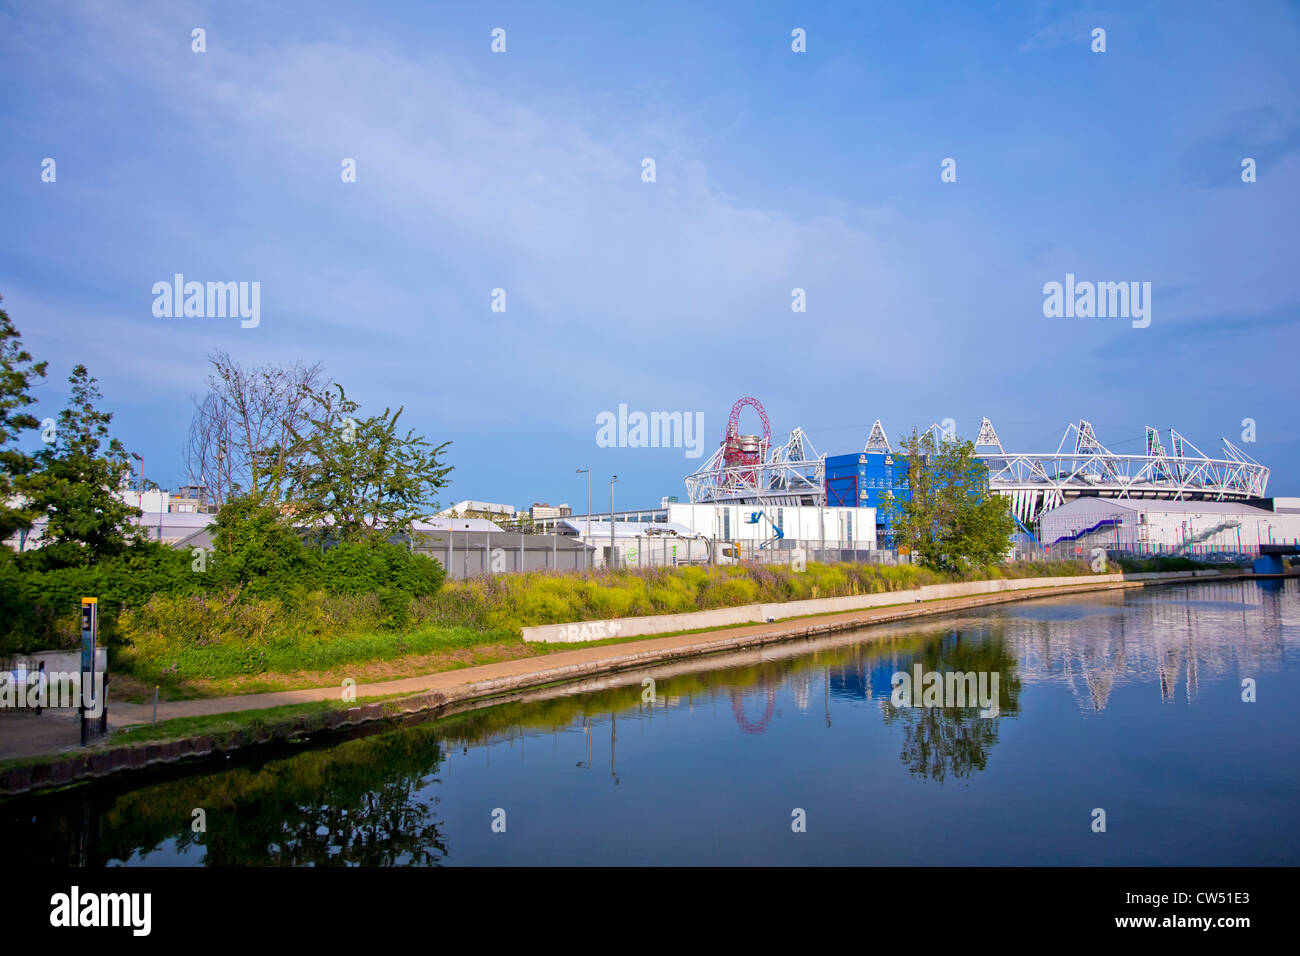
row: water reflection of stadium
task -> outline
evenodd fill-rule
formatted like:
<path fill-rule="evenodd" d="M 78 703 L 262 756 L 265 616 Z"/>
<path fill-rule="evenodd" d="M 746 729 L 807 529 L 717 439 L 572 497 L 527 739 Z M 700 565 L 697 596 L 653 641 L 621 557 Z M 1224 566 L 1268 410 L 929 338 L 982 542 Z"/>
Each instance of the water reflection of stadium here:
<path fill-rule="evenodd" d="M 1017 664 L 1018 676 L 1025 684 L 1058 683 L 1067 686 L 1085 711 L 1103 711 L 1116 687 L 1129 683 L 1153 683 L 1164 701 L 1194 701 L 1201 681 L 1232 675 L 1251 676 L 1281 669 L 1286 648 L 1300 644 L 1300 623 L 1293 598 L 1300 581 L 1283 582 L 1238 581 L 1136 592 L 1122 590 L 1075 604 L 1068 597 L 1009 605 L 953 621 L 937 640 L 1000 638 Z M 910 655 L 881 657 L 865 646 L 863 656 L 848 664 L 830 669 L 828 692 L 834 699 L 889 700 L 893 672 L 912 666 Z"/>

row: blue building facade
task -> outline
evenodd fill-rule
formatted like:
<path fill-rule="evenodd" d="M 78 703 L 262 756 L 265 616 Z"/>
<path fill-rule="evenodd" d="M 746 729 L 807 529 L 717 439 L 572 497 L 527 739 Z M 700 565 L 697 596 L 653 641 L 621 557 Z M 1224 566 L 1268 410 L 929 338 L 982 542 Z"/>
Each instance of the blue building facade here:
<path fill-rule="evenodd" d="M 892 547 L 892 521 L 884 509 L 886 493 L 892 492 L 897 500 L 909 500 L 909 457 L 889 452 L 861 452 L 847 455 L 829 456 L 825 459 L 825 480 L 827 505 L 833 507 L 873 507 L 877 509 L 877 537 L 883 547 Z"/>

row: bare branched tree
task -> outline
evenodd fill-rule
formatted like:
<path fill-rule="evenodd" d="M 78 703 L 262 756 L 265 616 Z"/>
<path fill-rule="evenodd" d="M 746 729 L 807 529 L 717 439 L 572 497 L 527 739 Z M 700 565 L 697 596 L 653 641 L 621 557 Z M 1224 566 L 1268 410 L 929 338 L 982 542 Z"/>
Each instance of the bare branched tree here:
<path fill-rule="evenodd" d="M 217 351 L 208 356 L 212 369 L 207 381 L 209 392 L 202 398 L 196 398 L 185 455 L 191 482 L 207 486 L 211 500 L 219 505 L 236 495 L 248 493 L 279 500 L 296 442 L 294 436 L 309 426 L 308 414 L 312 395 L 324 385 L 324 370 L 319 362 L 309 366 L 297 363 L 287 367 L 267 365 L 245 369 L 225 352 Z"/>

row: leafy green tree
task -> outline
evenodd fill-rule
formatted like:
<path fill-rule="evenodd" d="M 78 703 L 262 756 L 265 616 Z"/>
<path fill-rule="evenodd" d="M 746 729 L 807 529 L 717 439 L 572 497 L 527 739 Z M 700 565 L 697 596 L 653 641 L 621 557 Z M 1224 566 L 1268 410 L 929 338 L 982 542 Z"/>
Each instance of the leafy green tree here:
<path fill-rule="evenodd" d="M 311 428 L 295 435 L 297 442 L 288 499 L 296 521 L 323 531 L 340 541 L 384 540 L 409 534 L 414 521 L 437 511 L 436 492 L 445 486 L 451 467 L 440 463 L 439 456 L 450 443 L 435 446 L 411 430 L 399 434 L 397 427 L 403 408 L 394 412 L 388 408 L 380 415 L 357 419 L 359 404 L 347 398 L 341 385 L 314 394 L 314 406 L 309 418 Z"/>
<path fill-rule="evenodd" d="M 11 445 L 20 432 L 40 427 L 40 421 L 25 409 L 37 400 L 30 394 L 31 387 L 46 374 L 47 362 L 34 362 L 31 354 L 22 348 L 20 334 L 4 309 L 0 308 L 0 542 L 17 532 L 29 528 L 36 515 L 30 507 L 15 498 L 15 481 L 30 472 L 35 466 L 34 458 Z"/>
<path fill-rule="evenodd" d="M 117 641 L 117 619 L 122 608 L 142 605 L 156 594 L 191 594 L 200 590 L 206 579 L 191 571 L 191 555 L 162 543 L 137 538 L 119 554 L 88 564 L 71 564 L 57 560 L 61 547 L 56 545 L 28 550 L 19 554 L 0 549 L 0 655 L 43 648 L 74 647 L 79 643 L 79 598 L 86 595 L 99 596 L 99 622 L 101 641 L 111 646 Z"/>
<path fill-rule="evenodd" d="M 220 508 L 214 523 L 212 566 L 209 572 L 215 585 L 247 587 L 251 593 L 260 596 L 283 596 L 296 587 L 311 591 L 317 584 L 319 557 L 315 551 L 305 546 L 299 533 L 290 526 L 277 504 L 267 502 L 256 494 L 229 498 Z"/>
<path fill-rule="evenodd" d="M 908 459 L 909 493 L 906 499 L 887 491 L 883 505 L 895 529 L 895 545 L 916 555 L 923 565 L 936 570 L 959 571 L 1000 563 L 1009 549 L 1009 540 L 1016 528 L 1007 499 L 990 492 L 987 467 L 975 454 L 975 445 L 969 440 L 938 440 L 932 430 L 920 435 L 915 430 L 899 450 Z"/>
<path fill-rule="evenodd" d="M 70 565 L 84 564 L 122 553 L 136 533 L 131 518 L 141 515 L 139 509 L 126 504 L 117 493 L 130 469 L 128 456 L 122 444 L 108 433 L 113 415 L 95 407 L 101 396 L 95 380 L 84 365 L 76 365 L 69 379 L 71 386 L 71 405 L 59 413 L 54 440 L 35 453 L 36 468 L 16 481 L 17 491 L 27 499 L 33 512 L 47 520 L 44 548 L 49 559 Z"/>

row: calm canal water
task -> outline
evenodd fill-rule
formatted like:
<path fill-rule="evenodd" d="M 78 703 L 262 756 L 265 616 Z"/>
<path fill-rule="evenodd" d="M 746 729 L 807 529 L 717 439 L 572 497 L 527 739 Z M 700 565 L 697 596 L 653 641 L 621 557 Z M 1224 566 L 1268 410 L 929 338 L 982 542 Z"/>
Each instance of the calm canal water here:
<path fill-rule="evenodd" d="M 667 666 L 448 718 L 313 747 L 306 745 L 127 788 L 94 787 L 0 804 L 0 837 L 17 859 L 89 865 L 876 864 L 1295 864 L 1299 862 L 1300 581 L 1280 585 L 1239 582 L 1042 599 L 686 665 Z M 998 714 L 982 717 L 978 707 L 894 707 L 890 676 L 920 669 L 999 675 Z M 206 833 L 191 829 L 196 807 L 206 813 Z M 1105 810 L 1106 832 L 1093 832 L 1094 809 Z M 1242 702 L 1246 678 L 1254 680 L 1256 702 Z M 805 832 L 795 832 L 796 810 L 804 811 Z"/>

